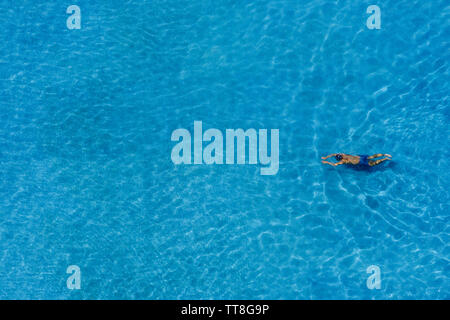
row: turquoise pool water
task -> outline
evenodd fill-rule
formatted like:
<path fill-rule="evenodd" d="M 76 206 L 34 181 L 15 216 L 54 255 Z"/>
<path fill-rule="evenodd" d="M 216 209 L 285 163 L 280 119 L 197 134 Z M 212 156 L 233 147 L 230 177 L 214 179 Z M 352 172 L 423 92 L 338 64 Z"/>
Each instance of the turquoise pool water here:
<path fill-rule="evenodd" d="M 449 8 L 447 1 L 277 1 L 185 0 L 169 1 L 75 1 L 81 9 L 81 30 L 68 30 L 66 24 L 68 2 L 19 0 L 0 3 L 0 299 L 450 299 L 449 236 Z M 173 165 L 171 134 L 177 127 L 192 130 L 195 119 L 203 122 L 203 128 L 280 129 L 280 162 L 278 175 L 261 176 L 258 165 Z M 334 152 L 363 154 L 392 153 L 393 161 L 370 170 L 324 166 L 319 157 Z M 366 8 L 373 3 L 381 7 L 381 30 L 368 30 Z M 366 269 L 372 264 L 381 267 L 381 290 L 368 290 Z M 81 270 L 81 290 L 69 290 L 66 285 L 68 265 L 78 265 Z"/>

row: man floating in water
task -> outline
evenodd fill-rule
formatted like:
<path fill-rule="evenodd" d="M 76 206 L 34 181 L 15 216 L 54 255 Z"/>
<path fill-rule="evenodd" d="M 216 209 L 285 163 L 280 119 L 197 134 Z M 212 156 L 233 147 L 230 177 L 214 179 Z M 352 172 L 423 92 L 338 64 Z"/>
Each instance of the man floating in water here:
<path fill-rule="evenodd" d="M 359 165 L 370 166 L 374 166 L 379 164 L 387 160 L 391 160 L 392 156 L 389 154 L 375 154 L 370 156 L 366 155 L 351 155 L 340 153 L 336 154 L 332 154 L 321 158 L 323 159 L 322 163 L 331 165 L 336 166 L 344 164 Z M 335 157 L 338 162 L 333 163 L 325 160 L 331 157 Z M 383 157 L 387 157 L 382 159 L 372 160 L 378 158 Z"/>

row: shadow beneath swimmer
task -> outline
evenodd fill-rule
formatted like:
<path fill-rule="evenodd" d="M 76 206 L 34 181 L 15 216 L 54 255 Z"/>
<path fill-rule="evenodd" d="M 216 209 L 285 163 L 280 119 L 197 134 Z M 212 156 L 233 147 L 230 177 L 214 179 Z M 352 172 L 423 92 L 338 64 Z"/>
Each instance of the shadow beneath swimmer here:
<path fill-rule="evenodd" d="M 361 164 L 355 165 L 346 164 L 344 165 L 346 168 L 350 168 L 356 171 L 364 171 L 368 172 L 383 171 L 387 169 L 394 169 L 397 165 L 396 161 L 391 160 L 390 161 L 386 161 L 380 164 L 374 166 L 360 165 Z"/>

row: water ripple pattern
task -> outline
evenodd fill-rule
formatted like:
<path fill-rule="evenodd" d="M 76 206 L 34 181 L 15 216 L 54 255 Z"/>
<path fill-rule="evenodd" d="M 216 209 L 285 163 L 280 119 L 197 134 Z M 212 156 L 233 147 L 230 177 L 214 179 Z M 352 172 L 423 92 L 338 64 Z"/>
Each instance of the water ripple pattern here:
<path fill-rule="evenodd" d="M 237 0 L 77 1 L 83 19 L 80 31 L 66 28 L 67 6 L 59 1 L 8 0 L 0 3 L 0 281 L 0 299 L 450 299 L 449 149 L 449 10 L 448 1 L 388 0 L 381 3 L 381 30 L 369 30 L 366 25 L 368 1 L 284 0 L 241 1 Z M 280 169 L 276 176 L 260 176 L 258 166 L 196 165 L 175 166 L 171 160 L 171 132 L 179 127 L 193 130 L 193 120 L 203 121 L 204 128 L 280 129 Z M 391 153 L 394 160 L 370 171 L 322 165 L 319 156 L 339 151 L 358 154 Z M 78 264 L 82 273 L 81 290 L 68 290 L 66 267 Z M 382 283 L 380 290 L 368 290 L 366 283 L 368 266 L 380 266 Z"/>

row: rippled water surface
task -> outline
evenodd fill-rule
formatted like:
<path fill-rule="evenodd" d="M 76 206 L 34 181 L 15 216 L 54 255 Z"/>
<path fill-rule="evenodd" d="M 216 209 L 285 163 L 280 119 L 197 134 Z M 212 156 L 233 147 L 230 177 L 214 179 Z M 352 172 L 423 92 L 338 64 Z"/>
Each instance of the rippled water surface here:
<path fill-rule="evenodd" d="M 1 1 L 0 19 L 0 298 L 129 299 L 212 299 L 450 299 L 449 236 L 449 20 L 450 8 L 447 1 L 421 1 L 391 0 L 381 2 L 381 30 L 366 28 L 368 1 L 203 1 L 80 1 L 82 29 L 66 29 L 67 5 L 57 1 Z M 280 169 L 276 176 L 261 176 L 258 165 L 175 166 L 171 160 L 171 132 L 179 127 L 193 131 L 193 120 L 200 120 L 206 128 L 278 128 L 280 133 Z M 363 154 L 390 153 L 395 160 L 368 171 L 343 166 L 335 168 L 321 164 L 320 156 L 335 152 Z M 78 264 L 82 273 L 82 290 L 68 290 L 66 267 Z M 367 266 L 380 266 L 382 283 L 380 291 L 366 288 Z"/>

